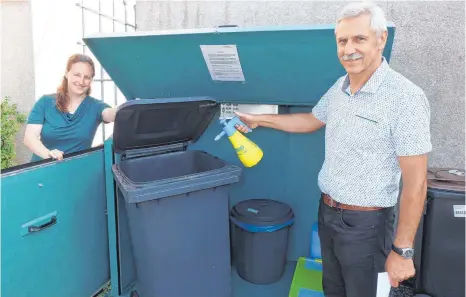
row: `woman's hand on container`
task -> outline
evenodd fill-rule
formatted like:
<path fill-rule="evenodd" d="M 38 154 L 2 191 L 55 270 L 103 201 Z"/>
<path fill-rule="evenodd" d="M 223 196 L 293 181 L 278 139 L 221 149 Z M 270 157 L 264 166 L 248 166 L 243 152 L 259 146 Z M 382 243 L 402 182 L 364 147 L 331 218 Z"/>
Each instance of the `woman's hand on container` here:
<path fill-rule="evenodd" d="M 55 149 L 49 151 L 49 156 L 53 158 L 54 159 L 61 160 L 63 159 L 63 155 L 64 153 L 62 151 Z"/>

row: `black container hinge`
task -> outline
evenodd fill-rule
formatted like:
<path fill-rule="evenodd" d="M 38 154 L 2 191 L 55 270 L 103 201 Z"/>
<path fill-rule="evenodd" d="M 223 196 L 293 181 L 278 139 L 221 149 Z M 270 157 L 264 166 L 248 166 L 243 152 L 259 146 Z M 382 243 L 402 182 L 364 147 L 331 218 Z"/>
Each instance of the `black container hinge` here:
<path fill-rule="evenodd" d="M 138 158 L 143 157 L 159 155 L 168 153 L 175 152 L 185 151 L 187 147 L 188 143 L 187 142 L 184 142 L 180 143 L 176 143 L 162 146 L 145 148 L 135 149 L 127 151 L 121 155 L 121 160 L 125 160 Z"/>

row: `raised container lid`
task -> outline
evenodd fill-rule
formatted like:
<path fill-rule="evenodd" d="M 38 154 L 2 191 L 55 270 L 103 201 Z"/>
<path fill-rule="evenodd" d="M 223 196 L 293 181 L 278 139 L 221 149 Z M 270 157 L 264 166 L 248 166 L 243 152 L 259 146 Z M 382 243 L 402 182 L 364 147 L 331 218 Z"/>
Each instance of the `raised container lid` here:
<path fill-rule="evenodd" d="M 461 192 L 465 193 L 465 169 L 447 168 L 429 168 L 428 173 L 428 188 L 433 189 Z"/>
<path fill-rule="evenodd" d="M 232 208 L 231 215 L 240 222 L 253 225 L 262 226 L 270 226 L 279 225 L 294 219 L 294 214 L 291 208 L 286 204 L 279 201 L 267 199 L 250 199 L 238 203 Z"/>
<path fill-rule="evenodd" d="M 292 105 L 313 106 L 321 97 L 337 80 L 346 73 L 337 56 L 334 24 L 328 25 L 313 25 L 223 28 L 141 31 L 122 33 L 102 33 L 82 38 L 87 46 L 127 99 L 205 96 L 210 96 L 220 103 L 236 103 Z M 390 61 L 395 29 L 393 23 L 388 23 L 389 34 L 383 56 Z"/>
<path fill-rule="evenodd" d="M 188 144 L 196 141 L 209 125 L 219 106 L 212 98 L 208 97 L 188 98 L 152 99 L 128 101 L 120 106 L 117 111 L 113 131 L 113 143 L 115 152 L 118 153 L 134 149 L 140 149 L 184 143 Z"/>

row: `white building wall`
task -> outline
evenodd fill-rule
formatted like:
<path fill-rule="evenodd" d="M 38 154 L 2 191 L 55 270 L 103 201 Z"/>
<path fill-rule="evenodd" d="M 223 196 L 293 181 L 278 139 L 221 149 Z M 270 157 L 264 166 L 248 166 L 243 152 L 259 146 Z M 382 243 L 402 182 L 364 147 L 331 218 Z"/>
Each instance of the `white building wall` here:
<path fill-rule="evenodd" d="M 11 97 L 11 102 L 18 104 L 19 111 L 27 114 L 34 104 L 34 58 L 32 48 L 32 35 L 31 6 L 29 0 L 1 0 L 1 6 L 0 17 L 1 27 L 0 36 L 1 46 L 0 63 L 1 67 L 0 84 L 0 99 L 2 100 L 7 96 Z M 16 135 L 16 163 L 20 164 L 27 163 L 30 159 L 32 154 L 22 143 L 25 125 Z"/>

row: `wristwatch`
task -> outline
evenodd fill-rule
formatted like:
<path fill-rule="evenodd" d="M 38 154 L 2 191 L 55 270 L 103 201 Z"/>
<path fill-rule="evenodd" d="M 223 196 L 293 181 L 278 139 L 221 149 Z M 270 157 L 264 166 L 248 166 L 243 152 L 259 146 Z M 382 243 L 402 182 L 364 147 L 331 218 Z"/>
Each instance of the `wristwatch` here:
<path fill-rule="evenodd" d="M 392 250 L 401 256 L 406 259 L 412 259 L 414 255 L 414 249 L 412 248 L 399 248 L 392 244 Z"/>

